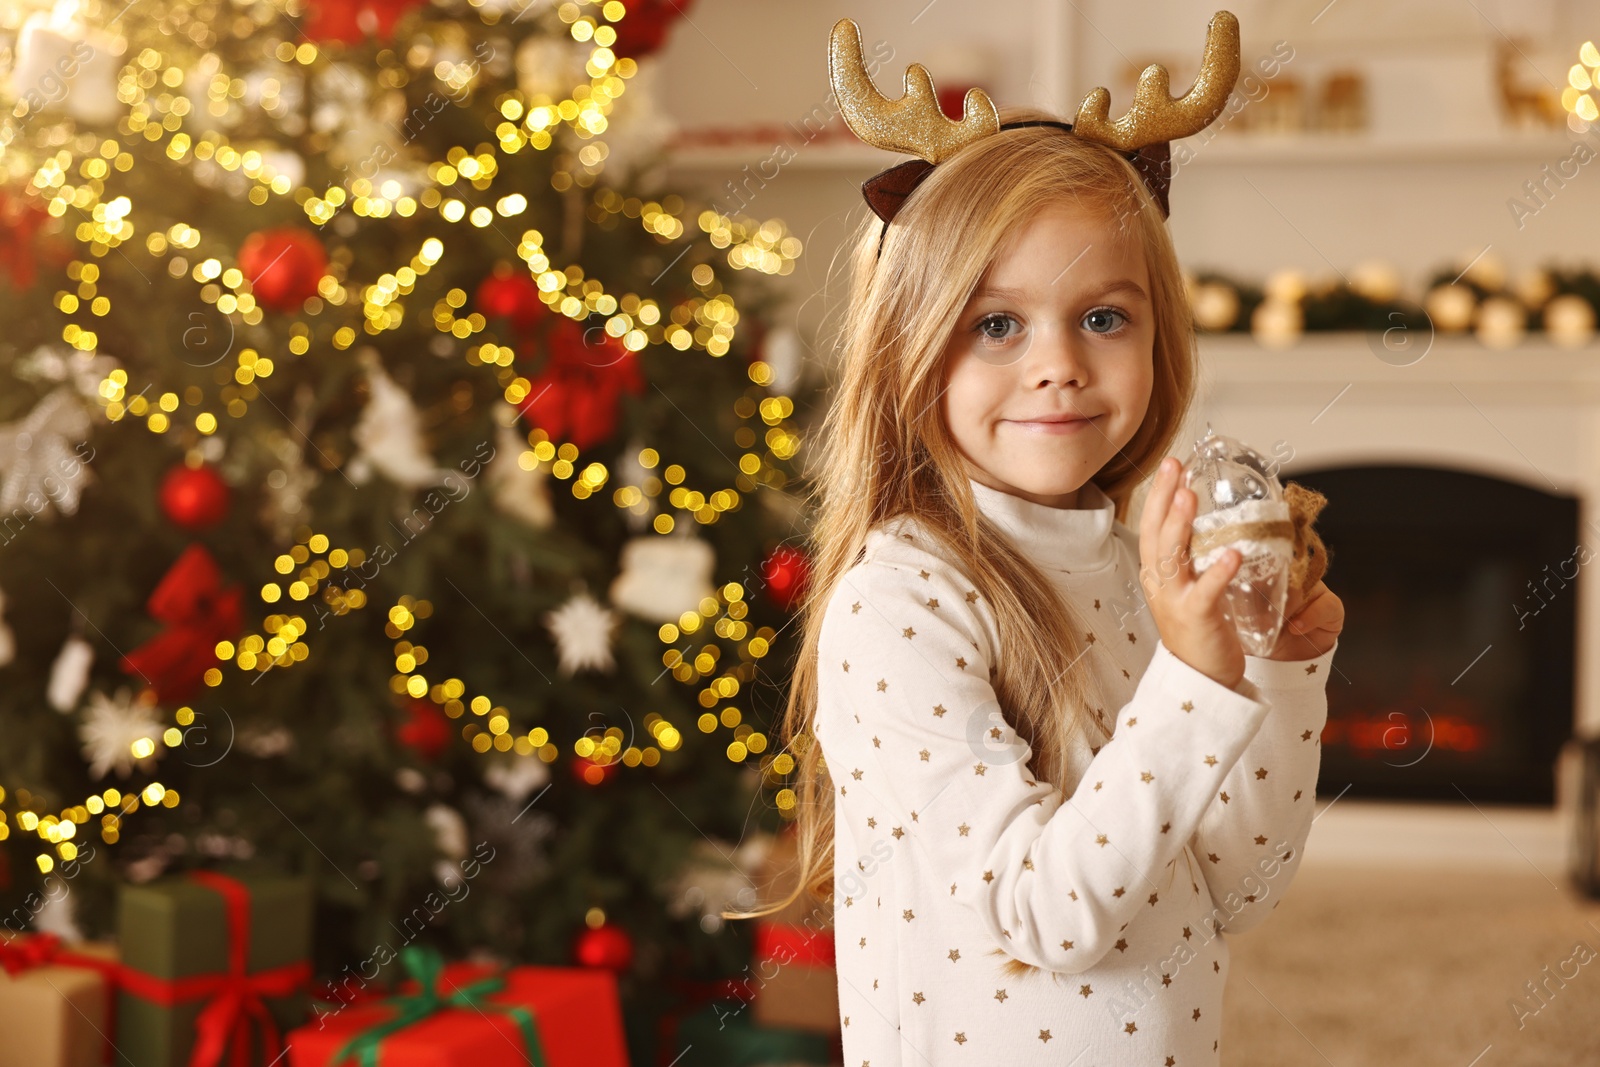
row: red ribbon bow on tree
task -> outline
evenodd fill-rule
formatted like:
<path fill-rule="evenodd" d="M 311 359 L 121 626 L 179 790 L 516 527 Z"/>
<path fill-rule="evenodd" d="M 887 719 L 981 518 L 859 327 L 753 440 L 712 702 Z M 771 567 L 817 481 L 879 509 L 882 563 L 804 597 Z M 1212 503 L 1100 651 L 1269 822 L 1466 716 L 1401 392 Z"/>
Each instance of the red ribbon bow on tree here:
<path fill-rule="evenodd" d="M 261 1035 L 262 1062 L 275 1064 L 283 1049 L 277 1025 L 262 998 L 289 996 L 308 983 L 312 973 L 308 959 L 251 974 L 247 969 L 250 942 L 250 891 L 235 879 L 210 871 L 193 871 L 187 876 L 221 894 L 225 903 L 228 932 L 228 971 L 175 979 L 162 979 L 124 967 L 122 977 L 124 987 L 132 994 L 168 1008 L 187 1000 L 209 998 L 196 1023 L 197 1038 L 190 1059 L 190 1067 L 217 1067 L 225 1061 L 232 1067 L 250 1067 L 250 1017 L 255 1019 Z"/>
<path fill-rule="evenodd" d="M 31 288 L 37 277 L 37 266 L 42 258 L 38 237 L 49 216 L 38 202 L 0 190 L 0 264 L 9 276 L 11 287 L 19 291 Z"/>
<path fill-rule="evenodd" d="M 569 441 L 582 451 L 612 435 L 617 423 L 620 393 L 642 393 L 644 384 L 636 355 L 600 327 L 585 328 L 564 317 L 551 328 L 547 338 L 548 358 L 543 372 L 530 383 L 528 396 L 519 406 L 528 423 L 545 430 L 554 441 Z"/>
<path fill-rule="evenodd" d="M 166 630 L 122 658 L 122 671 L 143 677 L 154 690 L 160 703 L 184 701 L 197 689 L 207 669 L 216 665 L 215 645 L 220 641 L 236 636 L 241 623 L 242 591 L 238 584 L 223 589 L 221 572 L 213 558 L 198 542 L 187 547 L 150 596 L 146 607 L 152 617 L 168 625 Z"/>

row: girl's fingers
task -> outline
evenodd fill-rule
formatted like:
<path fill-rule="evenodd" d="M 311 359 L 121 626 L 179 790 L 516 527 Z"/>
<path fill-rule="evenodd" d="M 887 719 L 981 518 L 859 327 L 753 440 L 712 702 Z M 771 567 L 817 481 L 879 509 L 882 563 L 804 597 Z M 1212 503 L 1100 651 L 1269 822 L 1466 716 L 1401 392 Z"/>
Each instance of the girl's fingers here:
<path fill-rule="evenodd" d="M 1148 493 L 1141 517 L 1140 530 L 1140 548 L 1143 567 L 1160 575 L 1162 546 L 1160 534 L 1170 509 L 1177 481 L 1176 473 L 1177 467 L 1176 461 L 1169 458 L 1162 461 Z"/>
<path fill-rule="evenodd" d="M 1242 557 L 1237 549 L 1229 548 L 1196 579 L 1189 594 L 1199 598 L 1202 603 L 1209 605 L 1219 600 L 1223 595 L 1228 584 L 1237 572 L 1242 562 Z"/>
<path fill-rule="evenodd" d="M 1163 555 L 1164 575 L 1181 574 L 1187 572 L 1189 559 L 1187 550 L 1192 531 L 1196 500 L 1194 493 L 1183 486 L 1175 490 L 1172 506 L 1167 515 L 1160 532 L 1160 542 Z"/>
<path fill-rule="evenodd" d="M 1189 550 L 1195 496 L 1185 488 L 1178 487 L 1174 494 L 1174 500 L 1157 535 L 1156 562 L 1157 575 L 1162 586 L 1171 585 L 1177 592 L 1187 588 L 1194 578 Z"/>
<path fill-rule="evenodd" d="M 1162 461 L 1149 494 L 1158 507 L 1146 517 L 1150 519 L 1150 544 L 1142 548 L 1158 583 L 1175 582 L 1184 586 L 1189 572 L 1187 549 L 1189 542 L 1190 518 L 1186 505 L 1186 492 L 1179 483 L 1179 472 L 1182 466 L 1172 455 Z"/>
<path fill-rule="evenodd" d="M 1159 465 L 1146 498 L 1141 517 L 1141 541 L 1148 539 L 1152 541 L 1157 537 L 1162 523 L 1170 507 L 1177 480 L 1173 463 L 1165 459 Z"/>

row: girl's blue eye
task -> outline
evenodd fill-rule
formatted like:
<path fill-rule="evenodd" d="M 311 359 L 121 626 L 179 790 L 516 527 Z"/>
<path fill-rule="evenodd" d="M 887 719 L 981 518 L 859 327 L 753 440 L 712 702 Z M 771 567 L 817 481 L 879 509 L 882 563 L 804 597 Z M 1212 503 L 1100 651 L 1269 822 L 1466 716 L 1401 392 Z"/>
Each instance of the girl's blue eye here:
<path fill-rule="evenodd" d="M 980 319 L 976 326 L 980 339 L 987 343 L 1001 342 L 1014 335 L 1012 328 L 1020 325 L 1014 317 L 1005 313 L 991 313 Z"/>
<path fill-rule="evenodd" d="M 1087 313 L 1082 321 L 1083 326 L 1091 332 L 1103 334 L 1115 333 L 1127 320 L 1127 315 L 1113 308 L 1104 307 L 1094 309 Z"/>

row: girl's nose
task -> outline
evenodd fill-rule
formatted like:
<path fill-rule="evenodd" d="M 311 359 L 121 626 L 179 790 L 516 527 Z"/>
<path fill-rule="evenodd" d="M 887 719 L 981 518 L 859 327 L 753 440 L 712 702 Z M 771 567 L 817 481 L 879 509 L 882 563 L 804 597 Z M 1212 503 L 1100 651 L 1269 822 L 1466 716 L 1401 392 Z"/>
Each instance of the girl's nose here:
<path fill-rule="evenodd" d="M 1052 384 L 1059 386 L 1075 385 L 1080 387 L 1087 384 L 1087 365 L 1083 357 L 1083 352 L 1069 331 L 1053 326 L 1041 330 L 1036 333 L 1022 362 L 1022 371 L 1029 386 Z"/>

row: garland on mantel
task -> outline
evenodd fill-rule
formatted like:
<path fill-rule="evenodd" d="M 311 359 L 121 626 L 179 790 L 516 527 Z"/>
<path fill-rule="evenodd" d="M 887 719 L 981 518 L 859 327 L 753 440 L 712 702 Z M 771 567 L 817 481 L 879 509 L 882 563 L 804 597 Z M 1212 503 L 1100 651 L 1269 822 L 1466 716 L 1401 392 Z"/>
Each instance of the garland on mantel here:
<path fill-rule="evenodd" d="M 1594 338 L 1600 311 L 1600 274 L 1588 267 L 1542 267 L 1511 278 L 1500 261 L 1486 253 L 1461 266 L 1433 271 L 1419 299 L 1405 291 L 1397 268 L 1374 260 L 1333 278 L 1309 278 L 1298 270 L 1277 271 L 1258 284 L 1216 271 L 1186 272 L 1185 278 L 1197 330 L 1203 333 L 1249 333 L 1265 347 L 1287 349 L 1306 332 L 1413 330 L 1438 334 L 1474 335 L 1488 348 L 1511 348 L 1532 332 L 1561 347 L 1582 347 Z"/>

